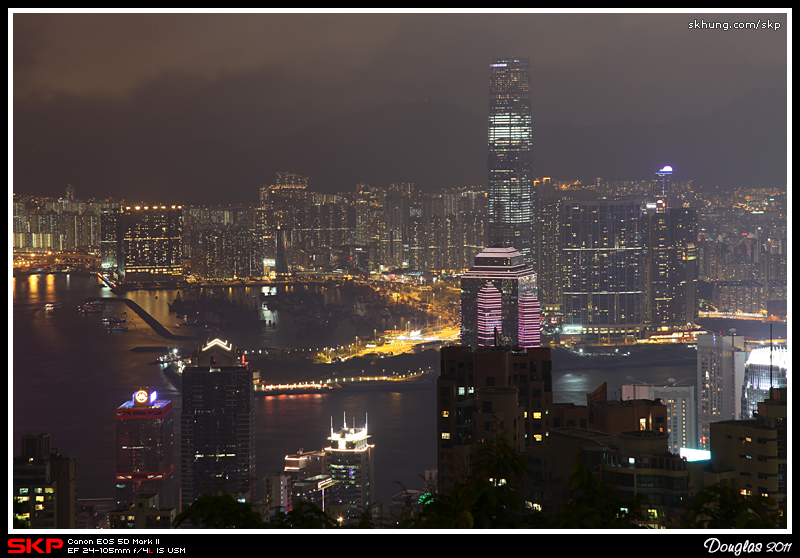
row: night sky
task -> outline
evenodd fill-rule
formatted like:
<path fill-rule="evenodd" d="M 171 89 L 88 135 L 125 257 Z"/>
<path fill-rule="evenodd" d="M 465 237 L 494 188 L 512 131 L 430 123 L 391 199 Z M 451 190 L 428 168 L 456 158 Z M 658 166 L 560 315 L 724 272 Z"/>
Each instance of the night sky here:
<path fill-rule="evenodd" d="M 519 14 L 455 13 L 175 14 L 9 13 L 13 97 L 9 95 L 11 191 L 25 195 L 62 196 L 68 182 L 74 185 L 77 198 L 110 198 L 156 203 L 219 204 L 256 202 L 260 185 L 273 183 L 278 170 L 308 175 L 312 191 L 351 191 L 359 181 L 385 187 L 390 182 L 414 182 L 421 190 L 485 184 L 489 65 L 492 57 L 530 57 L 536 174 L 560 179 L 645 179 L 665 163 L 676 167 L 676 178 L 725 187 L 786 185 L 788 55 L 791 14 L 726 13 L 658 14 L 610 13 L 572 14 L 527 13 Z M 690 22 L 758 22 L 780 23 L 780 29 L 689 29 Z"/>

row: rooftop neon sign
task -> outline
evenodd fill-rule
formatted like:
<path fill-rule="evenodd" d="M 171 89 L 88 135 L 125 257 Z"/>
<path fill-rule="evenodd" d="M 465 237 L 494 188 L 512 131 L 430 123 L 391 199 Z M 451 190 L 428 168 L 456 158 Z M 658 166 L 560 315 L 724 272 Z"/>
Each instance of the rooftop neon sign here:
<path fill-rule="evenodd" d="M 233 344 L 215 338 L 204 346 L 203 345 L 202 351 L 205 351 L 216 345 L 219 346 L 228 352 L 232 351 Z"/>

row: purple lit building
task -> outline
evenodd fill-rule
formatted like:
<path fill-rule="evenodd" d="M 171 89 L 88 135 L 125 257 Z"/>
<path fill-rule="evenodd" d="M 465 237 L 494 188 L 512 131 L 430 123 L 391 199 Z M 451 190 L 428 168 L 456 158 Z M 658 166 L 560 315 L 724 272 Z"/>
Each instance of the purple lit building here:
<path fill-rule="evenodd" d="M 523 348 L 540 347 L 540 314 L 536 276 L 535 272 L 524 263 L 522 254 L 516 249 L 509 247 L 490 246 L 476 256 L 474 266 L 461 277 L 461 344 L 475 349 L 480 346 L 490 346 L 503 345 Z"/>

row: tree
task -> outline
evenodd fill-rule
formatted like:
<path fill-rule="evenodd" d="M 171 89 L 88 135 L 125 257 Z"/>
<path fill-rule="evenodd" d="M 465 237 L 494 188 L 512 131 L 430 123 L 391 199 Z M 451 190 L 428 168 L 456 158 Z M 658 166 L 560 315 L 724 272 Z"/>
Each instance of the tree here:
<path fill-rule="evenodd" d="M 419 513 L 407 519 L 401 524 L 401 528 L 472 529 L 522 528 L 526 526 L 526 512 L 523 500 L 517 489 L 518 482 L 528 466 L 524 458 L 511 448 L 504 436 L 496 436 L 479 450 L 479 457 L 471 471 L 463 479 L 456 482 L 448 494 L 433 493 L 423 504 Z"/>
<path fill-rule="evenodd" d="M 716 529 L 721 528 L 743 529 L 766 528 L 786 528 L 786 516 L 770 508 L 774 505 L 772 500 L 758 494 L 745 496 L 733 481 L 722 480 L 698 492 L 687 510 L 687 519 L 681 524 L 682 528 Z"/>
<path fill-rule="evenodd" d="M 267 527 L 259 514 L 253 511 L 249 503 L 245 502 L 240 502 L 227 492 L 220 490 L 213 493 L 207 493 L 200 496 L 185 510 L 175 518 L 173 525 L 177 528 L 187 520 L 197 527 L 212 529 L 226 529 L 231 528 L 250 529 Z"/>
<path fill-rule="evenodd" d="M 569 529 L 617 529 L 638 528 L 637 522 L 645 519 L 641 509 L 648 501 L 644 495 L 638 493 L 633 499 L 624 499 L 619 497 L 611 486 L 597 478 L 589 468 L 576 459 L 568 484 L 572 497 L 569 503 L 562 509 L 550 516 L 540 517 L 537 526 L 544 528 Z"/>

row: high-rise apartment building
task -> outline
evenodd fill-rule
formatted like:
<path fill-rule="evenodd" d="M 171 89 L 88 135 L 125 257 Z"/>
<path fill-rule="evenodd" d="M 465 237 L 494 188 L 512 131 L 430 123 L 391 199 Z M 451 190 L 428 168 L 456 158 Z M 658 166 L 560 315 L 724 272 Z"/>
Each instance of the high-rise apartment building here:
<path fill-rule="evenodd" d="M 622 397 L 623 401 L 639 399 L 652 400 L 660 399 L 667 409 L 666 428 L 669 439 L 669 451 L 674 454 L 679 454 L 681 449 L 686 448 L 694 449 L 697 438 L 696 431 L 697 427 L 695 393 L 695 386 L 689 385 L 684 386 L 674 385 L 661 386 L 622 384 Z"/>
<path fill-rule="evenodd" d="M 460 467 L 477 458 L 477 451 L 492 433 L 494 427 L 492 415 L 505 423 L 496 425 L 512 446 L 523 452 L 545 443 L 552 427 L 552 356 L 549 348 L 513 349 L 509 346 L 472 348 L 463 346 L 445 346 L 440 352 L 440 375 L 437 381 L 437 445 L 438 477 L 440 489 L 447 491 L 457 478 Z M 484 413 L 480 423 L 475 423 L 477 413 Z"/>
<path fill-rule="evenodd" d="M 488 151 L 489 243 L 514 247 L 521 253 L 526 264 L 534 266 L 534 221 L 536 201 L 532 177 L 532 132 L 529 63 L 527 58 L 494 59 L 491 64 L 489 120 L 488 131 Z"/>
<path fill-rule="evenodd" d="M 255 481 L 255 422 L 253 373 L 233 344 L 213 337 L 193 354 L 190 363 L 182 372 L 181 452 L 181 503 L 184 510 L 200 495 L 222 489 L 243 500 L 250 501 Z"/>
<path fill-rule="evenodd" d="M 706 483 L 726 479 L 734 482 L 744 496 L 758 495 L 768 498 L 772 501 L 771 509 L 779 510 L 782 515 L 786 513 L 788 501 L 788 459 L 787 432 L 789 424 L 787 388 L 774 388 L 769 391 L 768 397 L 758 403 L 756 417 L 744 420 L 721 420 L 710 425 L 710 435 L 711 465 L 705 472 Z"/>
<path fill-rule="evenodd" d="M 325 460 L 332 483 L 333 496 L 330 502 L 335 512 L 339 513 L 344 523 L 357 521 L 366 513 L 375 513 L 369 508 L 376 501 L 375 484 L 374 444 L 369 443 L 368 425 L 365 420 L 363 427 L 357 427 L 354 423 L 348 428 L 345 417 L 342 429 L 334 430 L 332 425 L 328 446 L 324 448 Z"/>
<path fill-rule="evenodd" d="M 121 280 L 126 283 L 174 282 L 183 278 L 182 224 L 182 206 L 156 206 L 143 206 L 125 207 L 117 218 L 118 271 Z"/>
<path fill-rule="evenodd" d="M 15 506 L 14 515 L 19 521 L 28 522 L 30 529 L 76 529 L 77 461 L 75 457 L 61 455 L 56 448 L 51 448 L 50 435 L 45 433 L 22 436 L 22 455 L 13 458 L 13 485 L 12 500 Z"/>
<path fill-rule="evenodd" d="M 115 414 L 116 486 L 116 502 L 118 507 L 130 506 L 140 494 L 157 494 L 163 507 L 173 507 L 175 498 L 174 435 L 173 408 L 172 401 L 158 399 L 157 392 L 143 389 L 134 393 L 130 399 L 118 407 Z"/>
<path fill-rule="evenodd" d="M 697 335 L 697 391 L 698 449 L 709 450 L 710 423 L 727 420 L 738 420 L 742 409 L 742 392 L 746 359 L 748 354 L 744 346 L 744 337 L 733 335 L 721 335 L 709 333 Z"/>
<path fill-rule="evenodd" d="M 461 276 L 461 343 L 474 349 L 480 346 L 509 345 L 524 348 L 540 346 L 540 313 L 536 277 L 532 269 L 526 265 L 522 254 L 514 248 L 490 246 L 475 257 L 475 265 Z"/>

